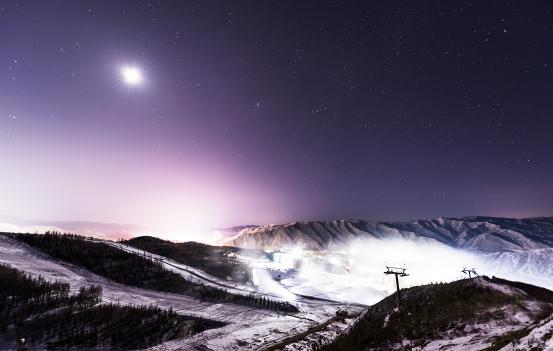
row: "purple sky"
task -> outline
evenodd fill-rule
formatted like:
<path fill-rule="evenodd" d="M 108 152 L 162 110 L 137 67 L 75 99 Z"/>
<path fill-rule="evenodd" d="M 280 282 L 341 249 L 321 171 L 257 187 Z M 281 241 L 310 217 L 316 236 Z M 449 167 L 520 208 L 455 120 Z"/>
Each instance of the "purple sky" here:
<path fill-rule="evenodd" d="M 33 2 L 3 1 L 0 5 L 0 214 L 44 219 L 128 222 L 175 228 L 194 226 L 217 227 L 251 223 L 262 224 L 314 219 L 355 218 L 399 220 L 426 217 L 475 215 L 530 216 L 553 215 L 553 59 L 553 3 L 541 3 L 399 2 L 330 4 L 325 2 L 282 1 L 216 2 L 53 1 Z M 122 80 L 121 69 L 129 65 L 140 68 L 144 81 L 131 87 Z"/>

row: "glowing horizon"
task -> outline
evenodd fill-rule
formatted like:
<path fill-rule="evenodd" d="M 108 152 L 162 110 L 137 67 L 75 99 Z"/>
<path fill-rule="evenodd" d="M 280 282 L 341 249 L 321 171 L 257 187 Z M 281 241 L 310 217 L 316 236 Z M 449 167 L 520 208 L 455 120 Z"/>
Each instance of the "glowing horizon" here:
<path fill-rule="evenodd" d="M 462 22 L 445 8 L 423 13 L 449 13 L 438 21 L 420 21 L 417 3 L 406 5 L 404 14 L 412 20 L 397 22 L 397 9 L 377 4 L 345 9 L 332 23 L 296 4 L 252 4 L 248 12 L 227 3 L 207 3 L 191 7 L 184 3 L 160 3 L 147 8 L 126 1 L 88 4 L 72 1 L 49 3 L 7 3 L 2 8 L 0 103 L 0 214 L 57 221 L 78 220 L 119 223 L 135 223 L 174 232 L 241 225 L 349 218 L 401 221 L 416 218 L 477 216 L 553 216 L 552 117 L 553 100 L 543 93 L 548 90 L 550 46 L 535 46 L 527 38 L 547 43 L 550 38 L 542 30 L 550 21 L 540 13 L 521 17 L 504 16 L 505 24 L 470 14 Z M 312 18 L 313 29 L 291 20 L 295 15 Z M 475 32 L 470 22 L 476 18 L 487 29 Z M 474 6 L 475 13 L 489 13 L 488 4 Z M 318 4 L 322 14 L 336 10 L 324 4 Z M 284 23 L 288 31 L 273 31 Z M 420 38 L 432 36 L 422 44 Z"/>

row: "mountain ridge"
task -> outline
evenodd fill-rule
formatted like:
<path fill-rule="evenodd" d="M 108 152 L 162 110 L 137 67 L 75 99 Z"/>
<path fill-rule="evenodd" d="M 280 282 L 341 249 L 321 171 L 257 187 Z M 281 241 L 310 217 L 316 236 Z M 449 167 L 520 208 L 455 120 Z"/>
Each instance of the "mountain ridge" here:
<path fill-rule="evenodd" d="M 494 277 L 481 276 L 476 278 L 459 280 L 448 283 L 436 283 L 417 286 L 401 290 L 402 298 L 401 308 L 397 308 L 397 293 L 391 295 L 366 309 L 349 329 L 329 344 L 317 349 L 323 351 L 362 350 L 425 350 L 429 351 L 448 350 L 550 350 L 553 345 L 553 291 L 536 286 Z"/>
<path fill-rule="evenodd" d="M 355 239 L 372 238 L 380 239 L 395 238 L 412 239 L 417 238 L 433 240 L 452 247 L 483 251 L 507 251 L 541 249 L 553 247 L 553 217 L 537 217 L 520 219 L 482 216 L 469 216 L 458 218 L 451 218 L 441 217 L 429 220 L 425 219 L 401 222 L 397 222 L 362 220 L 343 220 L 294 222 L 285 224 L 261 226 L 243 229 L 235 236 L 221 242 L 225 245 L 272 251 L 299 245 L 308 250 L 322 250 L 331 249 Z"/>

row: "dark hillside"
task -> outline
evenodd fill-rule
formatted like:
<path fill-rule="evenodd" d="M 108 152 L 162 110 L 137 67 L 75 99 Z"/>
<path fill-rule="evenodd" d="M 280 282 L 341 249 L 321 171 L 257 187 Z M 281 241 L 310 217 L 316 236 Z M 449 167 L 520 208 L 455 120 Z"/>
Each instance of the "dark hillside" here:
<path fill-rule="evenodd" d="M 69 284 L 57 282 L 48 282 L 41 278 L 32 278 L 17 270 L 0 264 L 0 349 L 16 349 L 17 340 L 25 339 L 25 345 L 34 348 L 62 349 L 73 348 L 126 350 L 153 346 L 165 341 L 198 333 L 204 330 L 222 326 L 220 322 L 179 315 L 171 311 L 164 311 L 154 306 L 125 306 L 110 304 L 101 304 L 101 288 L 96 286 L 81 288 L 77 294 L 69 295 Z"/>
<path fill-rule="evenodd" d="M 408 343 L 407 350 L 411 347 L 422 347 L 432 340 L 453 338 L 465 335 L 465 326 L 494 321 L 507 324 L 514 312 L 521 311 L 528 314 L 536 322 L 550 316 L 552 312 L 553 292 L 542 288 L 496 278 L 479 277 L 459 281 L 414 287 L 402 290 L 403 305 L 401 309 L 397 310 L 397 295 L 393 294 L 375 305 L 369 307 L 363 317 L 345 334 L 337 338 L 332 344 L 321 347 L 323 351 L 354 350 L 391 350 L 404 349 L 406 341 Z M 514 334 L 506 338 L 493 338 L 488 341 L 493 346 L 504 345 L 510 341 Z M 525 324 L 516 330 L 517 338 L 529 334 Z M 526 301 L 530 301 L 537 308 L 533 310 L 528 308 Z"/>
<path fill-rule="evenodd" d="M 78 235 L 53 233 L 49 232 L 45 234 L 17 234 L 16 238 L 43 251 L 51 256 L 64 261 L 81 266 L 90 271 L 119 283 L 152 290 L 190 295 L 200 298 L 242 304 L 288 312 L 297 312 L 297 308 L 287 302 L 273 301 L 258 297 L 234 294 L 230 293 L 225 290 L 209 286 L 194 283 L 186 280 L 180 275 L 164 268 L 160 262 L 135 254 L 127 252 L 103 243 L 91 241 L 84 237 Z"/>
<path fill-rule="evenodd" d="M 244 250 L 238 248 L 228 247 L 213 246 L 195 242 L 176 243 L 149 236 L 143 236 L 124 241 L 123 243 L 155 254 L 163 256 L 186 265 L 198 268 L 214 276 L 224 279 L 229 279 L 241 283 L 245 283 L 251 281 L 251 270 L 249 267 L 232 256 L 239 254 Z"/>

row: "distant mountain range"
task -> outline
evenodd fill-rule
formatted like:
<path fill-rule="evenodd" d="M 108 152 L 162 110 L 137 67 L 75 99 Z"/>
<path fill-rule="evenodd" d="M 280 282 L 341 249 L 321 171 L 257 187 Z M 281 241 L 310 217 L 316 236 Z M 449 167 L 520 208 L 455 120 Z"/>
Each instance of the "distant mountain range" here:
<path fill-rule="evenodd" d="M 112 240 L 116 240 L 120 238 L 128 239 L 136 235 L 143 235 L 156 233 L 150 228 L 135 224 L 128 224 L 108 223 L 89 221 L 55 221 L 28 219 L 11 216 L 0 215 L 0 232 L 10 232 L 21 233 L 25 232 L 32 233 L 43 233 L 47 231 L 69 232 L 86 236 L 92 236 Z"/>
<path fill-rule="evenodd" d="M 437 241 L 452 247 L 493 252 L 542 249 L 553 247 L 553 217 L 542 217 L 519 219 L 488 217 L 463 217 L 461 218 L 439 218 L 431 220 L 418 220 L 406 222 L 393 222 L 354 220 L 295 222 L 290 224 L 250 227 L 243 229 L 234 236 L 220 242 L 225 245 L 270 251 L 279 250 L 288 247 L 302 246 L 306 250 L 324 250 L 333 248 L 349 242 L 353 239 L 372 238 L 382 239 L 387 238 L 424 238 Z"/>
<path fill-rule="evenodd" d="M 249 228 L 258 227 L 255 225 L 244 225 L 226 228 L 204 228 L 193 231 L 201 233 L 191 238 L 185 230 L 182 234 L 182 240 L 174 237 L 180 233 L 167 233 L 162 229 L 129 223 L 125 224 L 115 223 L 109 223 L 90 221 L 74 221 L 42 220 L 22 218 L 13 216 L 0 215 L 0 232 L 23 233 L 43 233 L 47 231 L 55 231 L 63 233 L 70 233 L 101 238 L 110 240 L 127 239 L 142 236 L 151 236 L 178 241 L 188 241 L 192 240 L 199 241 L 206 243 L 212 243 L 221 238 L 226 238 L 234 236 L 242 230 Z M 219 235 L 212 235 L 215 233 Z"/>
<path fill-rule="evenodd" d="M 314 250 L 322 250 L 331 249 L 347 243 L 353 239 L 374 238 L 382 239 L 386 238 L 425 239 L 439 242 L 452 247 L 491 252 L 543 249 L 553 247 L 553 217 L 542 217 L 519 219 L 488 217 L 463 217 L 461 218 L 439 218 L 431 220 L 417 220 L 405 222 L 394 222 L 359 220 L 347 220 L 296 222 L 288 224 L 261 226 L 247 225 L 228 228 L 206 230 L 206 233 L 218 232 L 220 238 L 218 243 L 222 245 L 273 251 L 289 247 L 301 246 L 305 249 Z M 123 224 L 86 221 L 55 221 L 33 220 L 0 215 L 0 232 L 44 232 L 50 230 L 88 235 L 113 240 L 148 235 L 164 238 L 164 232 L 136 224 Z M 213 242 L 214 237 L 206 237 L 204 242 Z"/>

